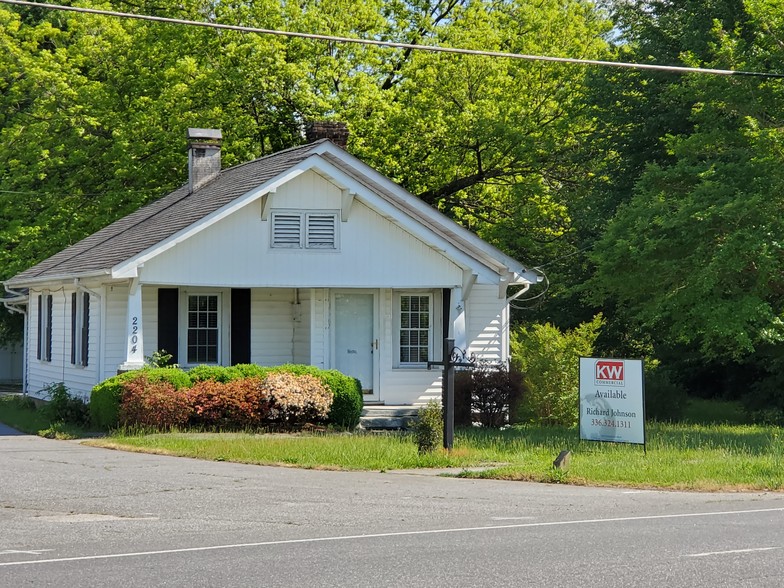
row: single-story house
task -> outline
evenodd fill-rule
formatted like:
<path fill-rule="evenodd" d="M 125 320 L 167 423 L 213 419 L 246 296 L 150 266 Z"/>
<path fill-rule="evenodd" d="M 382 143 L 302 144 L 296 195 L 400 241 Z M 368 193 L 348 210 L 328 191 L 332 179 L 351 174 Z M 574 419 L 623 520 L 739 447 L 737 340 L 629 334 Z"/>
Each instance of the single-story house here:
<path fill-rule="evenodd" d="M 457 346 L 486 359 L 509 360 L 509 301 L 542 279 L 538 273 L 511 258 L 423 202 L 325 137 L 222 171 L 220 130 L 189 129 L 189 183 L 4 282 L 10 296 L 4 304 L 25 314 L 25 391 L 34 396 L 50 383 L 64 382 L 70 391 L 87 396 L 95 384 L 123 370 L 139 369 L 153 352 L 165 349 L 179 365 L 256 363 L 262 365 L 298 363 L 339 370 L 360 379 L 367 403 L 420 404 L 440 397 L 440 371 L 428 369 L 427 362 L 440 360 L 444 337 L 454 337 Z M 315 127 L 329 132 L 330 124 Z"/>

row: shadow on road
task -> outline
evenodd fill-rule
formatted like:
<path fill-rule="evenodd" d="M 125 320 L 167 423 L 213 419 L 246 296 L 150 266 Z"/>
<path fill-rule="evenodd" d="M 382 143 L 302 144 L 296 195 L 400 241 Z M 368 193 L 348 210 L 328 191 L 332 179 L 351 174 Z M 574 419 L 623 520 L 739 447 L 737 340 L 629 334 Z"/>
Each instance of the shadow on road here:
<path fill-rule="evenodd" d="M 26 434 L 9 427 L 4 424 L 0 423 L 0 437 L 7 436 L 20 436 Z"/>

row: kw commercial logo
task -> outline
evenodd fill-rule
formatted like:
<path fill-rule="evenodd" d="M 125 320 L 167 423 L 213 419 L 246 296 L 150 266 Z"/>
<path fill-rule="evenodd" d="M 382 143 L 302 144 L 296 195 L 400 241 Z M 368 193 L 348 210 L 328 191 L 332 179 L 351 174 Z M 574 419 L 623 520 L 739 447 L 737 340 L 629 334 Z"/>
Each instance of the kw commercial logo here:
<path fill-rule="evenodd" d="M 595 383 L 598 385 L 624 386 L 624 361 L 598 360 L 595 365 Z"/>

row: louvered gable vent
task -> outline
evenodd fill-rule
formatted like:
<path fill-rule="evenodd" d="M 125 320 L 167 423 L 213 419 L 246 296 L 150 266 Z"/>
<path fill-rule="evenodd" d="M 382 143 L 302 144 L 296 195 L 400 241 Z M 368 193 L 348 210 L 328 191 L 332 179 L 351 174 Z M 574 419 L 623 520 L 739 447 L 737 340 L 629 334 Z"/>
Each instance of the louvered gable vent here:
<path fill-rule="evenodd" d="M 297 214 L 277 213 L 273 215 L 273 247 L 284 247 L 297 248 L 301 247 L 302 224 L 301 215 Z"/>
<path fill-rule="evenodd" d="M 272 247 L 279 248 L 337 249 L 337 221 L 338 217 L 336 212 L 326 212 L 322 211 L 309 213 L 287 212 L 272 212 Z"/>
<path fill-rule="evenodd" d="M 306 248 L 334 249 L 336 246 L 336 215 L 332 214 L 307 214 L 307 241 Z"/>

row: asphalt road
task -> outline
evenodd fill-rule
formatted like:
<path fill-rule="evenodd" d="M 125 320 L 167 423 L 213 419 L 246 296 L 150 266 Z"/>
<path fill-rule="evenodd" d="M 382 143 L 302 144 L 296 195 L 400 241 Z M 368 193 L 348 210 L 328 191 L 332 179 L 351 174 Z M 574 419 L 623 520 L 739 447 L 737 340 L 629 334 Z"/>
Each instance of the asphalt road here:
<path fill-rule="evenodd" d="M 118 452 L 27 436 L 0 435 L 0 586 L 191 586 L 549 586 L 643 587 L 680 586 L 784 587 L 784 493 L 710 494 L 641 491 L 445 478 L 420 474 L 331 472 L 262 467 Z"/>

